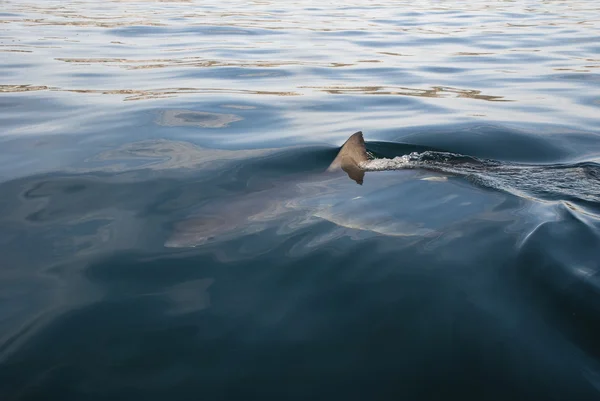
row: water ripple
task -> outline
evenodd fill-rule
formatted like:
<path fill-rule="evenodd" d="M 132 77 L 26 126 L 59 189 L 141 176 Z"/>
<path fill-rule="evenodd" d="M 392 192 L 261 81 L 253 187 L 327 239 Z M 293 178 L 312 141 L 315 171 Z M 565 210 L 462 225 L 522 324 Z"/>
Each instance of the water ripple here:
<path fill-rule="evenodd" d="M 293 387 L 296 398 L 385 399 L 524 399 L 598 399 L 599 365 L 598 290 L 600 119 L 600 5 L 594 1 L 415 1 L 199 0 L 4 0 L 0 14 L 0 351 L 1 399 L 177 399 L 197 393 L 206 399 L 286 399 Z M 350 132 L 366 131 L 370 150 L 389 159 L 414 152 L 451 152 L 477 162 L 453 165 L 412 160 L 414 170 L 372 172 L 361 187 L 344 176 L 321 176 Z M 164 245 L 199 245 L 198 249 L 165 249 Z"/>

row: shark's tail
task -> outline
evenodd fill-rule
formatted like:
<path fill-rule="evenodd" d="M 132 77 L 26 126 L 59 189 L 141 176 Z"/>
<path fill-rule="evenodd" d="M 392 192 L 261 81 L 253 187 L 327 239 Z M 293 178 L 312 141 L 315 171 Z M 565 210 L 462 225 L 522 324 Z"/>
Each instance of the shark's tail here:
<path fill-rule="evenodd" d="M 341 148 L 337 156 L 326 171 L 335 171 L 341 168 L 342 170 L 346 172 L 351 179 L 362 185 L 364 177 L 364 171 L 360 166 L 360 164 L 369 160 L 362 132 L 360 131 L 350 136 Z"/>

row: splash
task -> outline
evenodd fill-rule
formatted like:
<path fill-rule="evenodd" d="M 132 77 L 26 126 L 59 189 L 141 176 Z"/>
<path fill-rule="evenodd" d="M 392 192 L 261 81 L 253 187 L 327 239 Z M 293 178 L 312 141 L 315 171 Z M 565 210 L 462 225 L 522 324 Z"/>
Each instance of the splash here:
<path fill-rule="evenodd" d="M 463 177 L 479 185 L 505 191 L 519 196 L 541 200 L 579 200 L 596 203 L 600 203 L 600 165 L 590 162 L 571 164 L 535 165 L 508 163 L 443 152 L 428 151 L 420 153 L 415 152 L 390 159 L 374 159 L 361 163 L 360 167 L 366 171 L 374 171 L 412 169 L 426 169 Z"/>

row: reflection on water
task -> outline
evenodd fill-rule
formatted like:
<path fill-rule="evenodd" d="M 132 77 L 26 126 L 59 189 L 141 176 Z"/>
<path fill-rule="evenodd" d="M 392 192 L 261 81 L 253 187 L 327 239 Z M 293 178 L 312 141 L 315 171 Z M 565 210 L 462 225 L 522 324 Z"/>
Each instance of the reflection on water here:
<path fill-rule="evenodd" d="M 213 169 L 225 162 L 231 162 L 231 160 L 242 159 L 266 155 L 274 151 L 270 149 L 242 150 L 233 151 L 214 149 L 205 149 L 186 142 L 162 140 L 150 140 L 126 144 L 115 149 L 103 152 L 85 160 L 85 167 L 74 169 L 75 172 L 112 172 L 135 171 L 142 169 L 160 170 L 175 169 L 191 169 L 196 168 Z M 187 122 L 183 124 L 171 124 L 174 125 L 197 125 L 192 122 Z M 210 115 L 219 119 L 221 115 Z M 220 127 L 215 125 L 210 128 Z"/>
<path fill-rule="evenodd" d="M 32 91 L 47 90 L 51 88 L 44 86 L 21 85 L 20 85 L 0 85 L 0 92 L 19 92 Z"/>
<path fill-rule="evenodd" d="M 141 60 L 117 59 L 71 59 L 57 58 L 56 60 L 72 63 L 85 64 L 89 64 L 98 63 L 130 69 L 144 69 L 174 67 L 198 67 L 202 68 L 213 67 L 256 67 L 260 68 L 279 67 L 299 65 L 326 67 L 340 67 L 349 66 L 353 64 L 331 63 L 321 64 L 317 63 L 294 61 L 278 61 L 258 60 L 254 61 L 242 60 L 205 60 L 199 57 L 185 57 L 180 59 L 175 59 L 171 58 L 167 59 Z"/>
<path fill-rule="evenodd" d="M 600 334 L 598 180 L 600 112 L 600 5 L 592 1 L 398 2 L 293 0 L 289 1 L 112 0 L 97 1 L 3 0 L 0 25 L 0 400 L 171 400 L 326 399 L 597 400 L 600 383 Z M 452 153 L 457 159 L 439 161 L 434 172 L 420 169 L 368 172 L 346 174 L 325 172 L 349 134 L 364 129 L 370 152 L 389 163 L 429 152 Z"/>
<path fill-rule="evenodd" d="M 170 88 L 142 90 L 125 89 L 113 90 L 94 90 L 72 89 L 64 89 L 40 87 L 22 86 L 13 86 L 16 90 L 17 91 L 42 90 L 46 89 L 69 92 L 80 93 L 98 94 L 119 95 L 126 95 L 122 100 L 141 100 L 173 97 L 182 94 L 211 94 L 215 93 L 246 94 L 280 96 L 297 96 L 299 93 L 291 92 L 283 92 L 255 91 L 239 89 L 205 88 Z"/>
<path fill-rule="evenodd" d="M 431 89 L 416 89 L 397 87 L 385 87 L 373 86 L 371 87 L 329 87 L 321 88 L 313 87 L 313 89 L 317 89 L 332 94 L 359 94 L 382 95 L 399 95 L 408 96 L 431 97 L 462 97 L 490 101 L 509 101 L 500 96 L 481 95 L 481 91 L 460 89 L 454 88 L 434 87 Z"/>
<path fill-rule="evenodd" d="M 100 4 L 81 2 L 65 4 L 34 1 L 30 2 L 7 2 L 6 12 L 0 17 L 5 32 L 0 43 L 5 53 L 3 92 L 48 88 L 80 94 L 117 94 L 128 100 L 151 100 L 214 95 L 302 95 L 307 100 L 286 102 L 286 107 L 308 106 L 324 98 L 309 88 L 350 96 L 358 93 L 413 96 L 428 99 L 466 99 L 459 103 L 420 99 L 412 109 L 429 110 L 409 123 L 414 126 L 431 120 L 431 114 L 451 114 L 453 122 L 485 119 L 509 122 L 516 120 L 569 125 L 590 129 L 598 125 L 596 84 L 598 63 L 598 7 L 588 2 L 569 3 L 532 1 L 459 4 L 365 3 L 358 1 L 335 7 L 303 1 L 288 2 L 284 8 L 272 2 L 234 2 L 227 5 L 191 2 L 111 1 Z M 469 103 L 467 99 L 507 101 L 514 103 L 491 108 Z M 319 117 L 326 124 L 336 124 L 339 120 L 334 115 Z M 356 126 L 360 120 L 352 119 L 355 126 L 348 129 L 385 127 L 375 124 L 371 127 Z M 341 140 L 345 127 L 341 127 L 336 140 Z M 394 119 L 384 115 L 388 126 Z"/>
<path fill-rule="evenodd" d="M 43 86 L 19 85 L 4 85 L 0 87 L 0 92 L 14 92 L 48 90 L 62 91 L 80 93 L 89 93 L 110 94 L 127 95 L 123 100 L 141 100 L 164 97 L 170 97 L 179 94 L 200 94 L 223 93 L 255 94 L 285 96 L 297 96 L 302 94 L 298 92 L 279 92 L 208 88 L 177 88 L 142 90 L 123 89 L 119 90 L 100 90 L 62 89 Z M 499 96 L 482 95 L 480 91 L 454 88 L 436 87 L 425 89 L 394 87 L 381 87 L 377 86 L 367 87 L 315 87 L 305 86 L 297 89 L 314 89 L 333 94 L 362 94 L 416 96 L 421 97 L 460 97 L 490 101 L 512 101 Z M 246 74 L 243 76 L 257 76 L 261 74 Z"/>
<path fill-rule="evenodd" d="M 159 124 L 167 126 L 195 126 L 207 128 L 220 128 L 225 127 L 234 122 L 242 120 L 242 117 L 232 114 L 222 114 L 181 110 L 167 110 L 162 113 L 158 122 Z"/>

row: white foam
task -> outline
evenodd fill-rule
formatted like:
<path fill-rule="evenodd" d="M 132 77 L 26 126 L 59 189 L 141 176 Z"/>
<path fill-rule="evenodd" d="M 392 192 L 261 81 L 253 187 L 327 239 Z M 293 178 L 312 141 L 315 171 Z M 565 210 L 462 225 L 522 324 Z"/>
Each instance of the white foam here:
<path fill-rule="evenodd" d="M 414 152 L 408 155 L 398 156 L 392 159 L 383 158 L 381 159 L 375 159 L 364 162 L 360 164 L 361 168 L 366 171 L 373 171 L 396 170 L 407 168 L 415 168 L 413 162 L 418 161 L 420 158 L 421 154 Z"/>
<path fill-rule="evenodd" d="M 530 165 L 500 162 L 445 152 L 426 151 L 421 153 L 413 152 L 407 155 L 397 156 L 392 159 L 386 158 L 374 159 L 361 163 L 360 167 L 365 171 L 376 171 L 410 169 L 424 169 L 441 173 L 467 177 L 471 182 L 488 187 L 503 190 L 518 196 L 530 199 L 547 200 L 555 200 L 564 197 L 573 198 L 594 202 L 600 202 L 600 180 L 595 177 L 600 177 L 600 167 L 589 163 L 585 165 Z"/>

